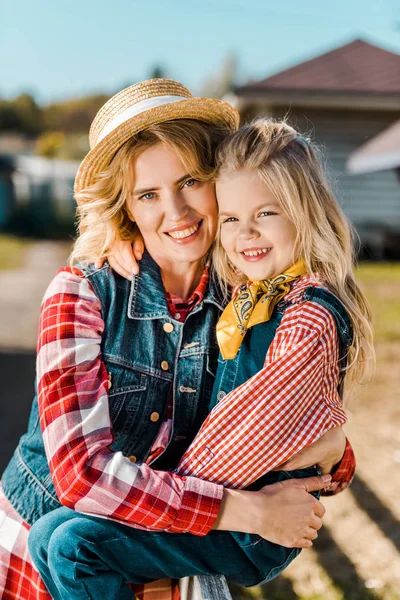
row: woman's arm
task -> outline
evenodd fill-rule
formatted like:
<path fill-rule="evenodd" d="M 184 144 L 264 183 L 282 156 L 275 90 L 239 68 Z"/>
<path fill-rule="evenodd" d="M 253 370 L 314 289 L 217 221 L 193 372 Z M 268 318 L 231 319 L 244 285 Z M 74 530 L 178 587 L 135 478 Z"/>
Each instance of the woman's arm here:
<path fill-rule="evenodd" d="M 134 464 L 120 452 L 112 452 L 109 448 L 113 441 L 108 402 L 108 375 L 101 357 L 100 343 L 104 327 L 100 303 L 85 277 L 77 269 L 66 269 L 58 273 L 45 294 L 41 312 L 37 362 L 39 411 L 45 449 L 52 477 L 61 503 L 79 512 L 99 515 L 136 526 L 174 532 L 189 532 L 199 535 L 205 535 L 214 523 L 219 510 L 223 491 L 221 486 L 190 477 L 152 470 L 147 464 Z"/>
<path fill-rule="evenodd" d="M 225 488 L 221 508 L 213 529 L 240 531 L 257 534 L 272 542 L 288 547 L 309 547 L 317 536 L 317 532 L 322 525 L 322 518 L 325 512 L 324 506 L 313 496 L 309 492 L 320 490 L 330 482 L 330 475 L 315 477 L 288 480 L 266 486 L 258 492 L 250 492 Z"/>

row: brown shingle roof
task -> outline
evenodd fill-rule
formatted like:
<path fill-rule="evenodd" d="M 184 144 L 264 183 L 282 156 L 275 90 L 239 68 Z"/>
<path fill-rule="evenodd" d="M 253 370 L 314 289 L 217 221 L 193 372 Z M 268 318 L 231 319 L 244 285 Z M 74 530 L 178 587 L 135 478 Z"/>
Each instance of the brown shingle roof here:
<path fill-rule="evenodd" d="M 305 91 L 365 94 L 393 94 L 400 93 L 400 55 L 383 49 L 361 40 L 356 40 L 350 43 L 278 73 L 263 80 L 237 88 L 236 93 L 251 91 L 275 91 L 280 90 Z"/>

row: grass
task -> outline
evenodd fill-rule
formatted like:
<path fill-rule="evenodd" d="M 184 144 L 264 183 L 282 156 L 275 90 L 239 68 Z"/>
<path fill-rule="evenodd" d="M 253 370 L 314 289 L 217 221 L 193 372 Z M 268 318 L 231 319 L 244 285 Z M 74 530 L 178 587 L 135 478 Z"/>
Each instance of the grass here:
<path fill-rule="evenodd" d="M 371 306 L 373 317 L 373 322 L 376 342 L 387 341 L 400 341 L 400 263 L 362 263 L 356 273 L 357 281 L 365 294 Z"/>
<path fill-rule="evenodd" d="M 28 240 L 5 234 L 0 234 L 0 270 L 3 270 L 19 268 L 23 266 L 26 252 L 30 247 L 32 242 Z"/>

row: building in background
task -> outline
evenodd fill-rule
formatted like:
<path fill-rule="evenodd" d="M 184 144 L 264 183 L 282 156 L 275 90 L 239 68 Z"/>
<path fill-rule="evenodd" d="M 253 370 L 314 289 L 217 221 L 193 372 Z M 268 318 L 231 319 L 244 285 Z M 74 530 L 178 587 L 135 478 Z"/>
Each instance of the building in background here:
<path fill-rule="evenodd" d="M 50 159 L 32 155 L 16 154 L 0 154 L 0 228 L 4 230 L 31 236 L 51 238 L 65 237 L 74 233 L 74 223 L 76 207 L 73 197 L 74 180 L 79 164 L 78 162 L 55 159 Z"/>
<path fill-rule="evenodd" d="M 311 133 L 312 137 L 323 149 L 334 190 L 345 212 L 356 228 L 367 255 L 377 258 L 400 256 L 400 185 L 394 169 L 390 166 L 381 171 L 350 172 L 346 166 L 350 155 L 371 139 L 393 124 L 400 116 L 400 55 L 388 51 L 360 40 L 357 40 L 260 81 L 252 82 L 235 89 L 233 100 L 245 121 L 262 114 L 281 118 L 287 115 L 290 122 L 305 133 Z"/>

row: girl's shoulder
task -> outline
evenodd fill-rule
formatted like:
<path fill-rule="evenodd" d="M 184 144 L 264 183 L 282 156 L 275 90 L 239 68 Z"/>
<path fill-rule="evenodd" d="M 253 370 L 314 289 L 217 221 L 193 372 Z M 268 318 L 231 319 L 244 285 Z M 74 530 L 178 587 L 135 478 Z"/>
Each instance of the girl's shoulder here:
<path fill-rule="evenodd" d="M 327 284 L 321 279 L 317 273 L 311 274 L 306 274 L 294 281 L 291 288 L 290 292 L 284 297 L 285 301 L 292 305 L 298 305 L 306 301 L 307 296 L 306 291 L 310 288 L 318 289 L 323 290 L 327 293 L 330 293 Z"/>
<path fill-rule="evenodd" d="M 328 330 L 334 331 L 336 321 L 334 311 L 332 309 L 333 304 L 341 302 L 329 289 L 326 283 L 316 274 L 308 274 L 295 281 L 289 293 L 284 297 L 283 302 L 287 305 L 281 323 L 281 329 L 298 327 L 302 329 L 314 330 L 320 334 Z"/>

